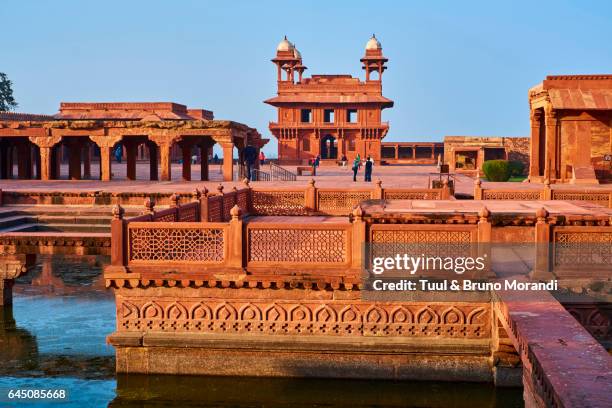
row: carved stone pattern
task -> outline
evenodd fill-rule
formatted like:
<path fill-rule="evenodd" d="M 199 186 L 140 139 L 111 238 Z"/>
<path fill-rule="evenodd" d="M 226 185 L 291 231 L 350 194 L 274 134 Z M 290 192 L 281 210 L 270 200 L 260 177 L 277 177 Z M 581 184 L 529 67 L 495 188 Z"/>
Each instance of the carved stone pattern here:
<path fill-rule="evenodd" d="M 440 199 L 440 194 L 436 191 L 424 191 L 420 192 L 408 191 L 384 191 L 384 198 L 389 200 L 393 199 L 398 200 L 436 200 Z"/>
<path fill-rule="evenodd" d="M 276 229 L 249 229 L 249 240 L 248 257 L 249 261 L 307 263 L 347 263 L 347 232 L 343 230 Z"/>
<path fill-rule="evenodd" d="M 242 214 L 246 214 L 249 212 L 248 205 L 248 199 L 249 191 L 245 189 L 246 190 L 240 190 L 237 194 L 237 203 L 236 203 L 240 209 Z"/>
<path fill-rule="evenodd" d="M 422 255 L 433 257 L 451 257 L 468 256 L 473 248 L 470 231 L 445 231 L 401 230 L 376 230 L 372 232 L 372 244 L 370 248 L 371 257 L 394 257 L 398 254 L 412 254 L 416 256 Z"/>
<path fill-rule="evenodd" d="M 608 343 L 612 342 L 612 326 L 611 322 L 612 318 L 612 306 L 607 304 L 597 305 L 583 304 L 585 305 L 579 305 L 565 306 L 568 312 L 596 339 L 602 343 Z"/>
<path fill-rule="evenodd" d="M 306 211 L 304 206 L 305 200 L 304 192 L 284 191 L 269 192 L 267 191 L 252 191 L 252 205 L 256 214 L 261 215 L 305 215 Z"/>
<path fill-rule="evenodd" d="M 573 266 L 600 265 L 607 266 L 612 265 L 612 232 L 555 232 L 554 239 L 554 257 L 555 265 L 560 266 Z"/>
<path fill-rule="evenodd" d="M 229 221 L 231 218 L 231 210 L 236 204 L 236 195 L 232 193 L 232 194 L 225 195 L 223 198 L 223 221 Z"/>
<path fill-rule="evenodd" d="M 335 211 L 342 210 L 347 211 L 351 210 L 362 201 L 369 200 L 371 196 L 370 192 L 357 192 L 335 191 L 317 191 L 318 209 L 320 211 L 329 211 L 327 210 Z"/>
<path fill-rule="evenodd" d="M 447 304 L 396 303 L 391 304 L 332 302 L 328 303 L 272 302 L 226 302 L 215 299 L 205 299 L 197 302 L 166 300 L 149 301 L 133 299 L 123 301 L 118 307 L 118 323 L 119 331 L 201 332 L 223 334 L 309 335 L 399 337 L 417 338 L 432 337 L 476 339 L 488 338 L 490 334 L 490 309 L 477 305 L 462 305 L 458 307 Z"/>
<path fill-rule="evenodd" d="M 208 222 L 223 222 L 222 204 L 221 197 L 213 197 L 208 199 Z"/>
<path fill-rule="evenodd" d="M 176 220 L 176 212 L 174 211 L 168 211 L 170 212 L 159 214 L 155 214 L 153 218 L 153 221 L 160 222 L 175 222 Z"/>
<path fill-rule="evenodd" d="M 554 200 L 576 201 L 584 201 L 593 203 L 608 207 L 609 201 L 609 193 L 607 192 L 604 193 L 588 192 L 575 193 L 571 192 L 557 192 L 553 191 L 552 196 Z"/>
<path fill-rule="evenodd" d="M 182 222 L 196 222 L 197 220 L 198 208 L 197 203 L 191 203 L 178 207 L 178 217 L 177 221 Z"/>
<path fill-rule="evenodd" d="M 541 200 L 541 195 L 540 191 L 491 191 L 483 190 L 483 199 L 486 200 Z"/>
<path fill-rule="evenodd" d="M 222 262 L 224 258 L 224 229 L 194 228 L 179 228 L 175 226 L 171 229 L 161 227 L 149 228 L 128 228 L 130 245 L 129 256 L 129 261 L 199 261 Z"/>

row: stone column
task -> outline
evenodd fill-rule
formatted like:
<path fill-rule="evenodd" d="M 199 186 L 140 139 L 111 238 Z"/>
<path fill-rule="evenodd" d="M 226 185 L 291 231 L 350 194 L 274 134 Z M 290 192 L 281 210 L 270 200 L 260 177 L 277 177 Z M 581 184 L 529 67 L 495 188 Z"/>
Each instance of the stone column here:
<path fill-rule="evenodd" d="M 171 147 L 172 143 L 170 142 L 158 143 L 160 151 L 161 167 L 161 181 L 171 181 L 171 156 L 170 158 L 171 151 Z"/>
<path fill-rule="evenodd" d="M 201 181 L 208 181 L 209 179 L 209 165 L 208 161 L 209 157 L 209 153 L 212 148 L 212 146 L 208 146 L 207 144 L 202 144 L 200 145 L 201 157 Z"/>
<path fill-rule="evenodd" d="M 84 142 L 84 149 L 83 147 L 84 153 L 83 174 L 83 178 L 88 179 L 91 177 L 91 146 L 89 141 Z"/>
<path fill-rule="evenodd" d="M 182 159 L 182 179 L 185 181 L 191 181 L 191 145 L 184 140 L 181 145 Z"/>
<path fill-rule="evenodd" d="M 412 148 L 412 160 L 416 160 L 416 145 L 413 145 Z"/>
<path fill-rule="evenodd" d="M 539 147 L 540 138 L 541 114 L 539 110 L 534 110 L 531 115 L 530 120 L 531 129 L 530 146 L 530 160 L 529 177 L 535 177 L 539 176 L 540 172 L 539 163 L 540 157 L 539 159 L 540 145 Z"/>
<path fill-rule="evenodd" d="M 150 175 L 150 180 L 159 180 L 158 173 L 158 150 L 157 146 L 154 142 L 150 141 L 147 144 L 149 153 Z"/>
<path fill-rule="evenodd" d="M 31 149 L 29 143 L 25 142 L 20 142 L 17 147 L 18 161 L 18 179 L 32 179 L 32 174 Z"/>
<path fill-rule="evenodd" d="M 15 279 L 25 273 L 28 269 L 34 265 L 35 255 L 26 255 L 21 254 L 17 255 L 4 255 L 0 256 L 0 307 L 12 305 L 12 289 Z"/>
<path fill-rule="evenodd" d="M 52 148 L 52 158 L 53 162 L 52 167 L 52 171 L 54 172 L 53 179 L 60 179 L 61 177 L 61 157 L 62 145 L 60 144 Z"/>
<path fill-rule="evenodd" d="M 223 150 L 223 181 L 233 181 L 233 150 L 234 144 L 231 142 L 227 143 L 221 143 Z"/>
<path fill-rule="evenodd" d="M 112 154 L 113 148 L 116 143 L 121 140 L 121 136 L 116 136 L 101 135 L 97 136 L 90 136 L 90 139 L 99 147 L 100 151 L 100 180 L 105 181 L 110 181 L 112 178 L 112 172 L 111 174 L 112 166 Z"/>
<path fill-rule="evenodd" d="M 100 146 L 100 179 L 103 181 L 110 181 L 112 178 L 111 169 L 111 165 L 112 147 L 108 146 Z"/>
<path fill-rule="evenodd" d="M 557 115 L 555 110 L 551 109 L 546 112 L 545 123 L 545 130 L 546 132 L 545 137 L 546 149 L 544 178 L 552 181 L 556 177 L 556 143 L 557 121 Z"/>
<path fill-rule="evenodd" d="M 69 179 L 74 180 L 81 180 L 81 162 L 82 142 L 77 138 L 70 138 L 67 143 L 69 150 Z"/>
<path fill-rule="evenodd" d="M 126 138 L 124 141 L 124 145 L 126 150 L 127 162 L 127 167 L 126 176 L 127 180 L 136 180 L 136 167 L 137 151 L 138 145 L 137 143 Z"/>
<path fill-rule="evenodd" d="M 40 147 L 40 176 L 43 181 L 52 179 L 52 162 L 51 164 L 52 147 Z"/>
<path fill-rule="evenodd" d="M 395 144 L 395 160 L 398 160 L 399 158 L 399 144 Z"/>

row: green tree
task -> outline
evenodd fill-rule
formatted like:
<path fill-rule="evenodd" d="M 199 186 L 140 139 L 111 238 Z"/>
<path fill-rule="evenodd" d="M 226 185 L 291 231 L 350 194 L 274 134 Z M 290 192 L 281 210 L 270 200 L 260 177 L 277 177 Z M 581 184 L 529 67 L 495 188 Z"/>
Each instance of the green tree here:
<path fill-rule="evenodd" d="M 12 83 L 8 78 L 6 74 L 0 72 L 0 111 L 9 111 L 15 109 L 18 105 L 13 96 Z"/>

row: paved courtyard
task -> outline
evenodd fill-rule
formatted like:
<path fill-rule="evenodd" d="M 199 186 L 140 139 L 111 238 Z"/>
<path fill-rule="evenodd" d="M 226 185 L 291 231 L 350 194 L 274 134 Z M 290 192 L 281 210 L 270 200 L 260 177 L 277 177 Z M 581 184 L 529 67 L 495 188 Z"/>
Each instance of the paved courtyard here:
<path fill-rule="evenodd" d="M 149 181 L 149 162 L 137 162 L 137 180 L 133 181 L 126 180 L 126 163 L 112 163 L 113 180 L 109 182 L 99 181 L 99 163 L 91 163 L 92 179 L 75 181 L 66 179 L 68 172 L 67 165 L 62 165 L 62 179 L 49 181 L 31 180 L 0 180 L 0 189 L 8 190 L 85 191 L 140 192 L 146 191 L 165 192 L 179 192 L 192 191 L 196 188 L 201 189 L 205 187 L 213 191 L 222 181 L 221 165 L 210 165 L 209 173 L 210 181 L 206 182 L 199 181 L 200 164 L 192 165 L 192 181 L 187 182 L 181 180 L 182 166 L 176 163 L 172 165 L 172 181 Z M 372 183 L 365 182 L 363 169 L 358 173 L 357 182 L 352 182 L 352 170 L 336 166 L 325 166 L 317 168 L 317 176 L 298 176 L 295 182 L 282 181 L 252 182 L 257 185 L 266 185 L 284 187 L 306 185 L 313 177 L 319 187 L 363 187 L 374 184 L 378 179 L 382 180 L 384 187 L 427 188 L 430 178 L 437 178 L 436 166 L 420 165 L 391 165 L 387 166 L 374 166 Z M 456 194 L 472 195 L 474 190 L 474 179 L 465 175 L 455 174 Z M 541 189 L 542 185 L 538 183 L 492 183 L 483 181 L 482 187 L 514 189 Z M 585 189 L 585 186 L 563 184 L 563 189 Z M 228 189 L 235 185 L 242 185 L 240 180 L 230 183 L 223 183 Z M 296 172 L 296 166 L 285 166 L 289 171 Z M 591 186 L 587 189 L 607 188 L 605 186 Z M 270 168 L 266 165 L 261 168 L 266 171 Z"/>

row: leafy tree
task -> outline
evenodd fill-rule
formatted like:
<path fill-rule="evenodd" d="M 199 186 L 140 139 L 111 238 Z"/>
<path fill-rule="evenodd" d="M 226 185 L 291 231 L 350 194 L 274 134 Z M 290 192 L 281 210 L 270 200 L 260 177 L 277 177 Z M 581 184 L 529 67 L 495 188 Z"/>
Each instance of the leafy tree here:
<path fill-rule="evenodd" d="M 15 109 L 18 105 L 13 96 L 12 83 L 8 78 L 6 74 L 0 72 L 0 111 L 7 111 Z"/>

